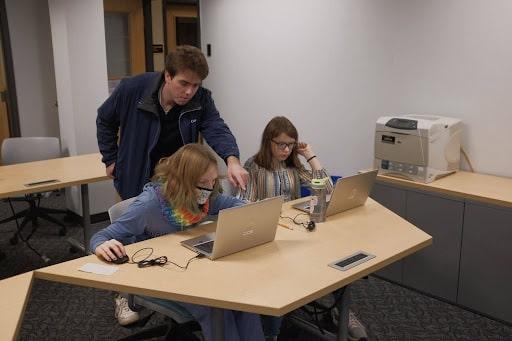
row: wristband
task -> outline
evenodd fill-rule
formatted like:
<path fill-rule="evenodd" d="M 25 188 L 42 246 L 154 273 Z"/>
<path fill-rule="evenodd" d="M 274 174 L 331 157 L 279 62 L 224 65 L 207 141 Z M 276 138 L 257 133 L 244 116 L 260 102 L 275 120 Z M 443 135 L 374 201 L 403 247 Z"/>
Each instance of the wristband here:
<path fill-rule="evenodd" d="M 316 155 L 314 155 L 312 156 L 305 161 L 309 162 L 314 158 L 316 158 Z"/>

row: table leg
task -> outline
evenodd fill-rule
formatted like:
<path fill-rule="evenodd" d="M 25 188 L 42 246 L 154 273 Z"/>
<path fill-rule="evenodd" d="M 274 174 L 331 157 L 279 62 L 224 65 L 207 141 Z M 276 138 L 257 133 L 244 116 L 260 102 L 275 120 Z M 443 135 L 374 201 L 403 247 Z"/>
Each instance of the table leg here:
<path fill-rule="evenodd" d="M 349 285 L 348 285 L 341 289 L 340 288 L 340 293 L 341 297 L 338 300 L 337 309 L 338 307 L 339 314 L 338 327 L 338 331 L 337 340 L 344 341 L 348 340 L 348 330 L 349 312 L 350 298 Z"/>
<path fill-rule="evenodd" d="M 89 246 L 89 242 L 91 237 L 90 209 L 89 204 L 89 199 L 88 184 L 82 184 L 80 188 L 81 190 L 82 214 L 83 218 L 83 222 L 84 244 L 81 243 L 73 238 L 68 238 L 68 242 L 73 246 L 72 247 L 83 252 L 86 255 L 90 254 Z"/>
<path fill-rule="evenodd" d="M 224 314 L 223 309 L 219 308 L 212 308 L 212 313 L 211 317 L 213 340 L 216 341 L 224 341 Z"/>
<path fill-rule="evenodd" d="M 90 254 L 89 243 L 92 236 L 90 216 L 89 195 L 88 188 L 88 184 L 82 184 L 81 187 L 82 209 L 83 222 L 84 236 L 84 247 L 86 254 Z"/>

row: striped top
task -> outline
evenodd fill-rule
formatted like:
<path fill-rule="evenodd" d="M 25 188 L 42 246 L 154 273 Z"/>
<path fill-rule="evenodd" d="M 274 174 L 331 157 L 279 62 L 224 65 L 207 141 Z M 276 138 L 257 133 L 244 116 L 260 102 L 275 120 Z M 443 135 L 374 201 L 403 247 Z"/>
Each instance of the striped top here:
<path fill-rule="evenodd" d="M 325 169 L 314 171 L 308 170 L 303 167 L 299 168 L 291 167 L 287 167 L 283 161 L 280 168 L 276 170 L 268 170 L 255 164 L 253 156 L 246 161 L 244 168 L 249 172 L 249 180 L 246 186 L 246 190 L 240 190 L 237 196 L 238 198 L 247 200 L 252 202 L 275 196 L 283 195 L 285 201 L 293 200 L 301 197 L 301 186 L 309 186 L 312 179 L 329 177 L 329 181 L 327 184 L 327 193 L 331 193 L 333 186 L 329 175 Z"/>

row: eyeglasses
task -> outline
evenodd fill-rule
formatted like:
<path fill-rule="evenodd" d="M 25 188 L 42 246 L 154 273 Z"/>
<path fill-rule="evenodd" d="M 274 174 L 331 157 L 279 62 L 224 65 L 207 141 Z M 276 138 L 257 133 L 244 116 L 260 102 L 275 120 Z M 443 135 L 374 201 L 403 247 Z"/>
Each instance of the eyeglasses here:
<path fill-rule="evenodd" d="M 216 179 L 200 181 L 200 182 L 196 184 L 196 187 L 199 189 L 212 189 L 215 185 L 217 181 L 217 177 Z"/>
<path fill-rule="evenodd" d="M 273 140 L 270 141 L 274 143 L 275 143 L 278 149 L 281 150 L 285 150 L 286 146 L 290 150 L 294 149 L 296 142 L 288 143 L 281 142 L 277 142 Z"/>

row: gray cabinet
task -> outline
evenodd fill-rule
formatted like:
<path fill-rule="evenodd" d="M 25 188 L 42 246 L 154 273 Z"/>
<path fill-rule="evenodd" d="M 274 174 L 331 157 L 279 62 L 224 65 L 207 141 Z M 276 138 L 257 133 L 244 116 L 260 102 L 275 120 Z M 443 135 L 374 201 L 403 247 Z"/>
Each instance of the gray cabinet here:
<path fill-rule="evenodd" d="M 512 252 L 510 251 L 512 243 L 512 208 L 483 204 L 392 184 L 376 183 L 371 194 L 372 198 L 433 237 L 432 245 L 411 255 L 404 259 L 376 272 L 377 275 L 412 288 L 419 290 L 503 320 L 512 323 Z"/>
<path fill-rule="evenodd" d="M 400 216 L 405 219 L 406 217 L 406 190 L 377 183 L 375 183 L 370 194 L 371 198 L 375 200 L 385 207 L 392 211 Z"/>
<path fill-rule="evenodd" d="M 370 193 L 371 198 L 375 200 L 387 208 L 405 219 L 406 215 L 406 190 L 401 189 L 376 183 L 373 187 L 371 194 Z M 376 272 L 376 275 L 398 283 L 402 283 L 402 273 L 403 261 L 400 260 Z"/>
<path fill-rule="evenodd" d="M 404 259 L 403 272 L 403 284 L 417 289 L 455 302 L 457 295 L 458 275 L 464 208 L 464 202 L 462 201 L 411 191 L 407 191 L 407 197 L 406 210 L 407 220 L 433 237 L 432 245 Z"/>
<path fill-rule="evenodd" d="M 493 207 L 467 202 L 466 206 L 460 268 L 459 290 L 457 303 L 512 323 L 512 254 L 511 250 L 512 236 L 512 209 Z"/>

